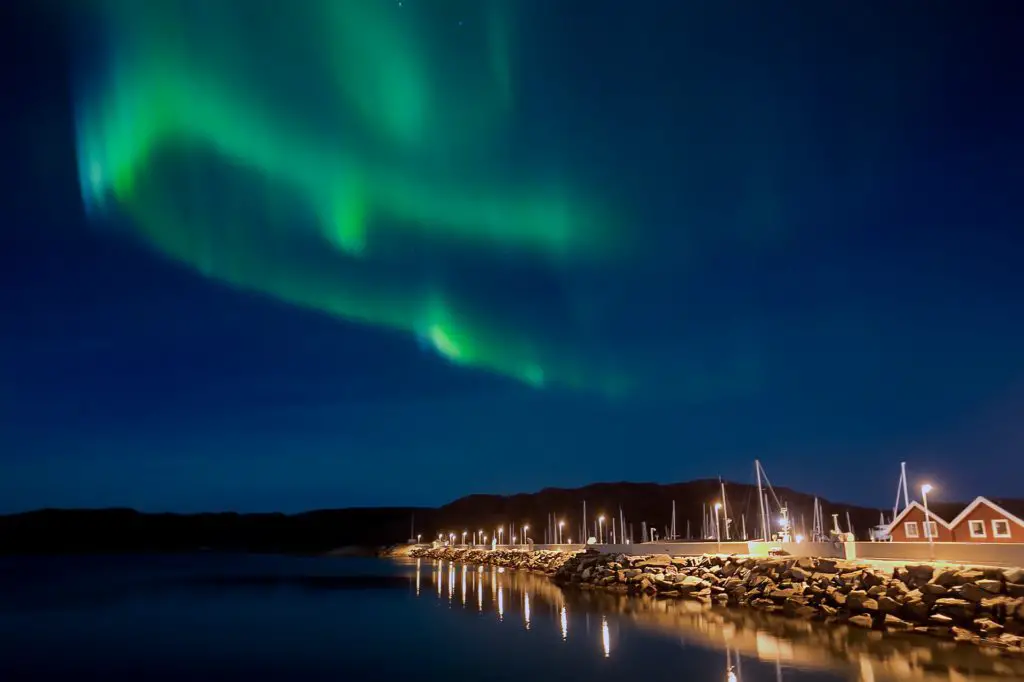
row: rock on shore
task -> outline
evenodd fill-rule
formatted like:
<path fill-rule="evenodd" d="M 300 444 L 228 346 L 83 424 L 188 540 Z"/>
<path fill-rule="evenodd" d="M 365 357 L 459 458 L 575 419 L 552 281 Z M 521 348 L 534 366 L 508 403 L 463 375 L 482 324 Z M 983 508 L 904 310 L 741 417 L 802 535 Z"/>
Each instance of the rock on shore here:
<path fill-rule="evenodd" d="M 863 564 L 833 559 L 732 557 L 708 555 L 699 557 L 641 556 L 587 552 L 532 551 L 511 549 L 429 548 L 412 549 L 409 556 L 497 566 L 544 573 L 561 585 L 653 596 L 658 598 L 693 600 L 707 605 L 740 606 L 796 618 L 841 623 L 872 630 L 921 633 L 971 643 L 1009 653 L 1024 654 L 1024 569 L 938 568 L 925 564 L 899 566 L 890 572 Z"/>

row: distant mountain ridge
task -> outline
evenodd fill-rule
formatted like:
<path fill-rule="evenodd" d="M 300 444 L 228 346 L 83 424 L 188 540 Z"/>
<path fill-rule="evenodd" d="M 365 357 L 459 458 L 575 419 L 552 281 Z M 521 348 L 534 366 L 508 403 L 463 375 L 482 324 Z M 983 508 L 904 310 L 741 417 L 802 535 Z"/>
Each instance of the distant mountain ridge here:
<path fill-rule="evenodd" d="M 325 509 L 287 515 L 282 513 L 204 513 L 196 514 L 144 513 L 129 509 L 50 509 L 0 516 L 0 553 L 54 553 L 186 551 L 203 550 L 299 553 L 320 553 L 348 546 L 381 546 L 405 541 L 414 533 L 431 540 L 440 532 L 485 531 L 489 536 L 497 526 L 520 528 L 528 523 L 532 540 L 541 543 L 548 514 L 567 523 L 564 538 L 578 540 L 584 499 L 591 529 L 598 515 L 618 518 L 619 505 L 638 542 L 642 521 L 656 528 L 661 538 L 670 524 L 672 501 L 676 503 L 677 535 L 686 536 L 688 521 L 693 538 L 700 534 L 702 505 L 712 508 L 721 498 L 719 481 L 706 479 L 670 484 L 622 482 L 597 483 L 573 489 L 545 488 L 537 492 L 509 495 L 471 494 L 437 508 L 399 507 Z M 748 533 L 754 534 L 758 517 L 756 485 L 726 482 L 726 502 L 733 522 L 731 536 L 735 537 L 745 523 Z M 845 531 L 847 512 L 859 537 L 879 522 L 880 509 L 822 501 L 826 525 L 831 525 L 835 513 Z M 776 486 L 774 493 L 787 506 L 797 532 L 810 533 L 814 495 Z"/>

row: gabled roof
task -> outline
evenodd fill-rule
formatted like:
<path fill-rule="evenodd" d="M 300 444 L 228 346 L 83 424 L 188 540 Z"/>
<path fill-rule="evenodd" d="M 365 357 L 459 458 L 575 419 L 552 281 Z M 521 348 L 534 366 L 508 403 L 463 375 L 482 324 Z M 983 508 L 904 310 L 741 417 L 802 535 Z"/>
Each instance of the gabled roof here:
<path fill-rule="evenodd" d="M 902 520 L 911 510 L 915 508 L 925 513 L 924 507 L 916 501 L 912 501 L 908 506 L 895 517 L 888 527 L 890 533 Z M 947 523 L 929 504 L 928 514 L 929 520 L 933 520 L 947 529 L 951 531 L 951 524 Z"/>
<path fill-rule="evenodd" d="M 1024 520 L 1012 513 L 1003 506 L 982 496 L 979 496 L 973 501 L 951 522 L 950 526 L 955 526 L 960 523 L 972 512 L 980 505 L 985 504 L 998 512 L 1009 520 L 1013 521 L 1024 528 Z M 1019 505 L 1020 501 L 1016 500 L 1008 500 L 1004 502 L 1009 506 L 1012 506 L 1016 509 Z"/>

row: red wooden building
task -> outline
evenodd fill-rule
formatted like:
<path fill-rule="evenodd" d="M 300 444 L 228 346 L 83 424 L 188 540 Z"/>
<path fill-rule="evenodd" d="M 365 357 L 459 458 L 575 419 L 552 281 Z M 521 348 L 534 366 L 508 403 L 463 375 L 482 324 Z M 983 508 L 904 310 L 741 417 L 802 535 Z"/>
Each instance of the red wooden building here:
<path fill-rule="evenodd" d="M 979 496 L 950 521 L 949 525 L 955 541 L 963 542 L 1024 543 L 1024 503 L 1019 500 L 998 502 Z"/>
<path fill-rule="evenodd" d="M 929 505 L 927 526 L 925 520 L 925 509 L 920 503 L 914 501 L 895 517 L 889 528 L 889 534 L 892 542 L 928 542 L 931 534 L 933 542 L 950 542 L 954 540 L 951 526 L 938 512 L 932 505 Z M 942 508 L 943 513 L 948 515 L 949 511 Z"/>

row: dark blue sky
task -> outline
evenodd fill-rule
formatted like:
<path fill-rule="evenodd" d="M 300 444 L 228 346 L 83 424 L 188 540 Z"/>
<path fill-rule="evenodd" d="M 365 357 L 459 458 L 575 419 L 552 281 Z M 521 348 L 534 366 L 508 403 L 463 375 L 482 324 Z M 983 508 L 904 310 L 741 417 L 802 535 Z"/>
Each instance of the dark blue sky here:
<path fill-rule="evenodd" d="M 913 481 L 928 477 L 946 497 L 1019 494 L 1024 434 L 1024 62 L 1017 45 L 1024 26 L 1021 10 L 1012 2 L 709 3 L 702 9 L 683 2 L 524 3 L 520 35 L 519 155 L 556 147 L 560 162 L 617 201 L 629 223 L 633 247 L 614 267 L 580 271 L 533 263 L 505 281 L 499 298 L 541 326 L 640 378 L 638 391 L 615 399 L 556 388 L 538 390 L 445 362 L 402 335 L 349 323 L 209 280 L 85 219 L 76 174 L 70 79 L 73 57 L 60 19 L 6 5 L 2 11 L 3 216 L 0 239 L 0 512 L 48 506 L 132 506 L 147 510 L 296 510 L 353 505 L 438 504 L 472 492 L 510 493 L 605 480 L 674 481 L 719 475 L 747 481 L 760 457 L 774 481 L 856 503 L 890 504 L 901 458 L 908 460 Z"/>

